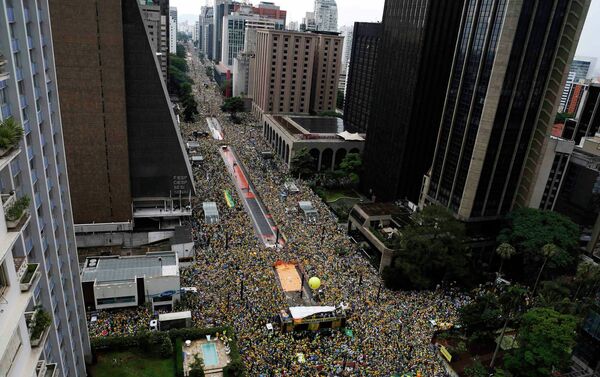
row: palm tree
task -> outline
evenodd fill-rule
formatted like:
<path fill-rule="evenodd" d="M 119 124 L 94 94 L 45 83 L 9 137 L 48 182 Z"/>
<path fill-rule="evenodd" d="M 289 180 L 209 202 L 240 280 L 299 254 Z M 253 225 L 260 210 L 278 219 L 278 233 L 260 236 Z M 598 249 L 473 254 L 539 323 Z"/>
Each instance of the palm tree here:
<path fill-rule="evenodd" d="M 515 285 L 508 288 L 499 298 L 502 314 L 504 318 L 504 322 L 499 339 L 498 338 L 497 344 L 490 363 L 490 368 L 493 368 L 495 363 L 496 358 L 506 332 L 507 326 L 510 320 L 511 320 L 518 316 L 523 308 L 526 290 L 519 286 Z"/>
<path fill-rule="evenodd" d="M 575 281 L 579 282 L 578 286 L 573 299 L 575 302 L 580 291 L 584 284 L 588 284 L 592 282 L 597 282 L 600 278 L 600 267 L 596 264 L 592 262 L 588 261 L 583 261 L 578 265 L 577 270 L 575 277 Z"/>
<path fill-rule="evenodd" d="M 535 294 L 538 284 L 544 269 L 548 261 L 554 258 L 560 251 L 558 247 L 555 244 L 549 243 L 542 247 L 541 252 L 542 257 L 543 255 L 544 261 L 537 276 L 532 293 Z"/>
<path fill-rule="evenodd" d="M 515 248 L 511 245 L 507 243 L 501 243 L 496 249 L 496 253 L 501 259 L 501 263 L 498 272 L 498 276 L 501 276 L 501 272 L 503 267 L 503 263 L 507 260 L 511 258 L 516 252 Z"/>

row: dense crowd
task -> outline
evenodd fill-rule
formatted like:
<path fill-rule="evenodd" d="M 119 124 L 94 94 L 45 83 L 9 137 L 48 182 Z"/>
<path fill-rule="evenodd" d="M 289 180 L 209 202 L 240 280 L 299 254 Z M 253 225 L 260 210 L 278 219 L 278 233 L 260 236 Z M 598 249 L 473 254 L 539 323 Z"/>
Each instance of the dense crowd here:
<path fill-rule="evenodd" d="M 206 78 L 204 67 L 195 62 L 193 66 L 201 116 L 213 115 L 218 118 L 223 128 L 226 143 L 236 150 L 261 198 L 287 240 L 284 248 L 266 248 L 254 233 L 250 218 L 237 198 L 237 192 L 218 151 L 219 142 L 209 137 L 198 138 L 204 162 L 194 168 L 197 192 L 193 205 L 192 231 L 196 246 L 196 261 L 181 269 L 181 286 L 197 288 L 197 292 L 183 295 L 178 307 L 191 310 L 195 325 L 202 327 L 232 324 L 237 333 L 240 352 L 249 376 L 289 376 L 340 375 L 345 365 L 347 376 L 385 376 L 420 371 L 423 376 L 441 376 L 445 373 L 430 342 L 434 330 L 428 320 L 454 322 L 457 318 L 457 309 L 466 302 L 463 296 L 441 290 L 430 292 L 393 292 L 381 287 L 382 282 L 376 270 L 360 255 L 336 222 L 326 205 L 301 181 L 295 181 L 301 192 L 282 197 L 283 185 L 288 178 L 282 160 L 263 160 L 261 153 L 270 149 L 263 137 L 261 129 L 253 125 L 250 115 L 245 115 L 244 125 L 234 125 L 218 109 L 221 99 L 214 85 Z M 301 335 L 266 331 L 266 326 L 287 304 L 286 297 L 277 284 L 273 266 L 277 260 L 295 261 L 301 264 L 309 276 L 317 276 L 323 281 L 319 300 L 322 305 L 338 305 L 343 302 L 352 307 L 347 326 L 353 332 L 335 331 L 327 335 L 315 333 Z M 146 326 L 152 314 L 145 308 L 111 313 L 101 312 L 95 322 L 90 324 L 91 336 L 121 333 L 133 333 Z M 319 221 L 315 224 L 306 224 L 300 211 L 295 210 L 301 200 L 310 200 L 318 211 Z M 208 225 L 204 222 L 202 207 L 204 201 L 217 201 L 220 218 L 219 224 Z M 190 139 L 193 131 L 208 131 L 202 117 L 198 124 L 182 124 L 183 139 Z M 237 205 L 229 209 L 223 199 L 223 190 L 228 190 L 236 197 Z M 348 251 L 342 255 L 337 254 L 340 249 Z"/>

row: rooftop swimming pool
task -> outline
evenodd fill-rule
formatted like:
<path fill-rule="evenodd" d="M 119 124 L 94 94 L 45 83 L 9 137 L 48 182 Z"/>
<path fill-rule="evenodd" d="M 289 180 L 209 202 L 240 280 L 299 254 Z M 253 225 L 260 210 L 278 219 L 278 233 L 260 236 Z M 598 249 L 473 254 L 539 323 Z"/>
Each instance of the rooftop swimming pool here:
<path fill-rule="evenodd" d="M 204 363 L 206 367 L 219 365 L 218 364 L 218 356 L 215 344 L 213 343 L 206 343 L 201 346 L 203 355 Z"/>

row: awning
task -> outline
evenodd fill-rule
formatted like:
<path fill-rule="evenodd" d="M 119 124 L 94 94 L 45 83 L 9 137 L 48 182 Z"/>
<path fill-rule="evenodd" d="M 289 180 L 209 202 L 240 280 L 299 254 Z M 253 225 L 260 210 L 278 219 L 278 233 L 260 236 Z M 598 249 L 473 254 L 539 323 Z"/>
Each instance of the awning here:
<path fill-rule="evenodd" d="M 290 313 L 294 319 L 300 319 L 311 316 L 316 314 L 325 313 L 331 313 L 335 312 L 336 307 L 332 306 L 302 306 L 300 307 L 290 307 L 289 309 Z"/>
<path fill-rule="evenodd" d="M 347 141 L 363 141 L 366 140 L 357 133 L 351 133 L 347 131 L 344 131 L 336 135 Z"/>

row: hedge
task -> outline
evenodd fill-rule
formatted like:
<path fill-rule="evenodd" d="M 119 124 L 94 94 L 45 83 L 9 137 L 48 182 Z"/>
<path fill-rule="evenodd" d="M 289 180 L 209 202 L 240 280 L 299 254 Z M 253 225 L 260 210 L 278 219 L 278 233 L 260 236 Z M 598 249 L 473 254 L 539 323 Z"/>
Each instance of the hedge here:
<path fill-rule="evenodd" d="M 99 350 L 123 350 L 133 348 L 139 348 L 144 351 L 163 357 L 160 353 L 163 344 L 169 341 L 174 345 L 176 372 L 177 377 L 183 376 L 183 365 L 182 346 L 183 340 L 193 340 L 202 339 L 209 335 L 222 334 L 226 332 L 227 336 L 233 340 L 229 343 L 230 351 L 229 356 L 231 360 L 230 364 L 223 369 L 224 376 L 244 376 L 243 363 L 242 362 L 237 344 L 237 339 L 232 328 L 228 327 L 200 328 L 192 328 L 172 329 L 167 332 L 154 332 L 144 331 L 138 334 L 132 335 L 106 336 L 95 337 L 91 338 L 91 346 L 94 353 Z"/>

